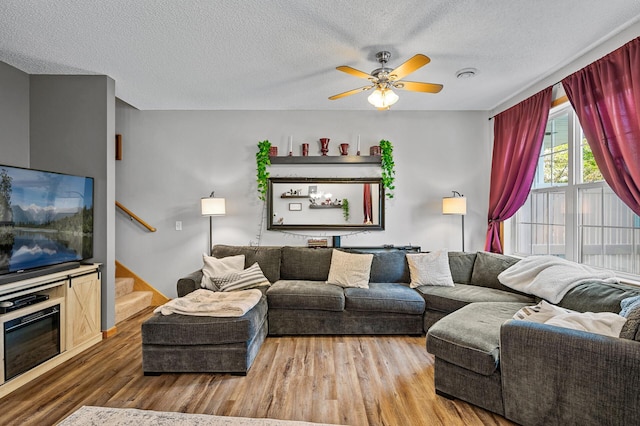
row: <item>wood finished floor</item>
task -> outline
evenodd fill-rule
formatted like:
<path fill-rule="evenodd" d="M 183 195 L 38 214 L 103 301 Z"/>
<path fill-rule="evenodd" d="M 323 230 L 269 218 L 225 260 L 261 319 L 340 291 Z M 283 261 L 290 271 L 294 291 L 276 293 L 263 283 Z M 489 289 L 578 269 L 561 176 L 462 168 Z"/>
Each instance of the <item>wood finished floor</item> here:
<path fill-rule="evenodd" d="M 150 308 L 118 326 L 118 333 L 0 400 L 0 425 L 48 425 L 55 424 L 83 405 L 129 408 L 260 418 L 270 418 L 351 425 L 513 425 L 503 418 L 461 401 L 451 401 L 435 395 L 433 384 L 433 357 L 425 351 L 425 337 L 388 336 L 268 337 L 246 377 L 218 374 L 168 374 L 147 377 L 142 374 L 140 325 L 152 313 Z"/>

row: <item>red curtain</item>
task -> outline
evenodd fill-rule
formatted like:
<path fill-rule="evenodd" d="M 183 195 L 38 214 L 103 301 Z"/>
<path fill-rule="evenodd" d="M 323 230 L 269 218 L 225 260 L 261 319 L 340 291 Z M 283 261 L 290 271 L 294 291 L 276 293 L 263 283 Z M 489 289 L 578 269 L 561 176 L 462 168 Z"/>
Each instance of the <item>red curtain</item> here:
<path fill-rule="evenodd" d="M 500 222 L 510 218 L 525 202 L 529 193 L 534 177 L 547 122 L 551 102 L 552 88 L 550 87 L 494 117 L 494 141 L 492 162 L 487 236 L 484 250 L 499 253 L 503 251 L 499 238 Z"/>
<path fill-rule="evenodd" d="M 371 188 L 371 184 L 364 184 L 363 195 L 363 207 L 364 219 L 363 224 L 372 224 L 372 201 Z"/>
<path fill-rule="evenodd" d="M 615 51 L 564 79 L 562 83 L 569 99 L 578 117 L 597 164 L 606 182 L 624 203 L 630 207 L 636 214 L 640 215 L 640 38 L 636 38 Z"/>

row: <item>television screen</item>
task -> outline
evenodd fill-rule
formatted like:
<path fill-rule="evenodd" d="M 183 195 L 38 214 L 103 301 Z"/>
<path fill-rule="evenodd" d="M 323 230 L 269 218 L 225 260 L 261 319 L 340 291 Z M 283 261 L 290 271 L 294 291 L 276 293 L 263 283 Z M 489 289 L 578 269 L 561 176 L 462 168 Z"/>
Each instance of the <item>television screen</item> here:
<path fill-rule="evenodd" d="M 93 256 L 93 178 L 0 165 L 0 275 L 24 271 L 54 265 L 88 259 Z"/>

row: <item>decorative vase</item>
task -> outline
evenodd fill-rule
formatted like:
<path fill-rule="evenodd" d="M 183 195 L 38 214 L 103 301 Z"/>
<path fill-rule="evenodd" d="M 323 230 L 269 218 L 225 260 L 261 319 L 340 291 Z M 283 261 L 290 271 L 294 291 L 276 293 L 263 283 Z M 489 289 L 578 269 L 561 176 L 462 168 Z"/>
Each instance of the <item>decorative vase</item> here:
<path fill-rule="evenodd" d="M 380 146 L 371 146 L 370 149 L 370 155 L 373 156 L 380 156 L 381 154 L 381 150 Z"/>
<path fill-rule="evenodd" d="M 309 148 L 309 144 L 307 143 L 303 143 L 302 146 L 302 156 L 308 156 Z"/>
<path fill-rule="evenodd" d="M 349 145 L 348 143 L 344 143 L 340 144 L 340 154 L 343 155 L 348 155 L 348 151 Z"/>
<path fill-rule="evenodd" d="M 269 156 L 273 156 L 274 157 L 278 155 L 278 147 L 276 146 L 271 146 L 269 149 Z"/>
<path fill-rule="evenodd" d="M 330 139 L 328 138 L 320 138 L 321 148 L 321 152 L 323 156 L 326 156 L 328 152 L 328 148 Z"/>

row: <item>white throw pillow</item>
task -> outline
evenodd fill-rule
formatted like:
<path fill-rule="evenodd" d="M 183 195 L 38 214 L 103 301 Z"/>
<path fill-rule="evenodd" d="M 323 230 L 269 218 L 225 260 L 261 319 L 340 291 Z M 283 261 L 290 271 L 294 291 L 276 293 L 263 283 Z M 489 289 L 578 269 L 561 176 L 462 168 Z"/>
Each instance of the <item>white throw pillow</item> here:
<path fill-rule="evenodd" d="M 440 250 L 435 252 L 414 254 L 406 254 L 408 264 L 411 278 L 410 287 L 414 288 L 425 285 L 434 286 L 445 286 L 452 287 L 454 284 L 449 264 L 448 251 Z"/>
<path fill-rule="evenodd" d="M 334 249 L 332 252 L 332 256 L 330 268 L 328 276 L 327 283 L 338 285 L 342 287 L 348 287 L 369 288 L 368 284 L 370 275 L 370 271 L 373 258 L 373 254 L 361 254 L 349 253 Z"/>
<path fill-rule="evenodd" d="M 215 286 L 210 281 L 211 277 L 220 276 L 230 273 L 244 270 L 245 256 L 243 255 L 229 256 L 228 257 L 220 258 L 213 257 L 203 254 L 203 262 L 204 264 L 202 269 L 203 275 L 201 282 L 201 287 L 210 289 L 215 291 Z"/>
<path fill-rule="evenodd" d="M 236 272 L 232 272 L 219 276 L 210 277 L 210 283 L 222 292 L 226 292 L 251 289 L 259 286 L 270 285 L 270 282 L 267 280 L 257 262 L 243 271 Z"/>

